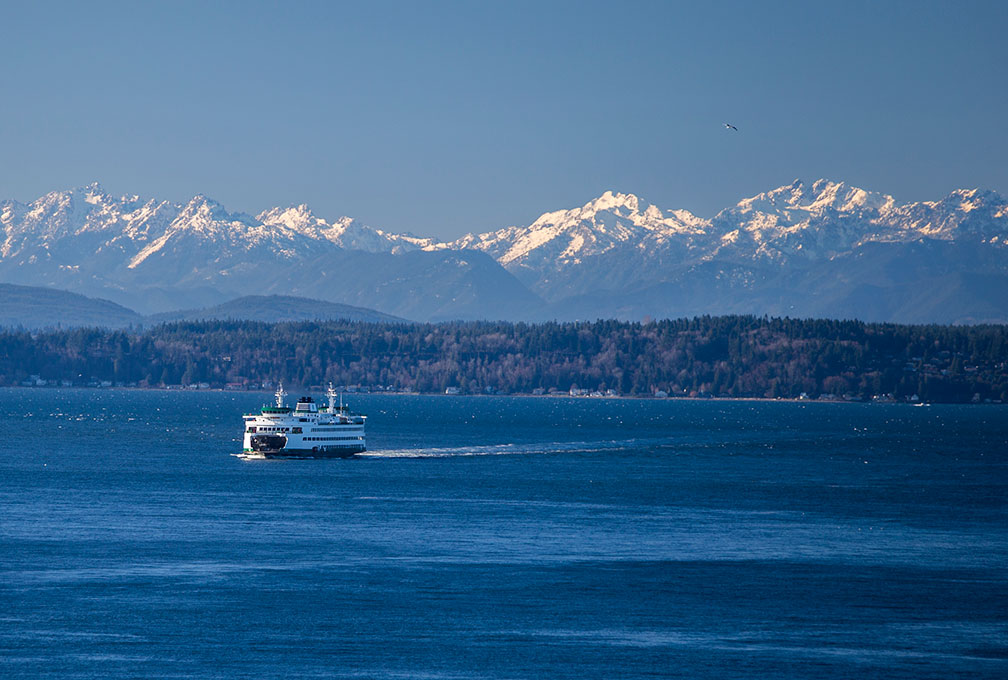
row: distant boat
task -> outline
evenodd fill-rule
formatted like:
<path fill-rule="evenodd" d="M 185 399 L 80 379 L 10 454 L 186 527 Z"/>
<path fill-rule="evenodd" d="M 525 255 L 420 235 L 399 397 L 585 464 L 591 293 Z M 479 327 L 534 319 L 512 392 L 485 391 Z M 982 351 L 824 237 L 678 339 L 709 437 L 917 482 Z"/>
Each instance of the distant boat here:
<path fill-rule="evenodd" d="M 309 397 L 301 397 L 293 409 L 284 405 L 286 394 L 281 383 L 275 395 L 276 406 L 263 406 L 259 414 L 248 414 L 244 416 L 245 428 L 242 454 L 234 454 L 243 459 L 319 458 L 346 458 L 366 450 L 365 429 L 366 416 L 352 413 L 341 403 L 336 405 L 337 394 L 331 383 L 327 392 L 328 406 L 319 406 Z"/>

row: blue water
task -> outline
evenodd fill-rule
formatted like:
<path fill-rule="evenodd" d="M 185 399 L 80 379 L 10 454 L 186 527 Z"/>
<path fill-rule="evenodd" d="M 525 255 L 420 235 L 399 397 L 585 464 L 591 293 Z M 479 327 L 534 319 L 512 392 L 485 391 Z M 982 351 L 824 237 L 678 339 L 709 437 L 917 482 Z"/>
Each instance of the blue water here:
<path fill-rule="evenodd" d="M 997 407 L 394 396 L 358 396 L 351 406 L 369 414 L 369 453 L 353 460 L 243 462 L 230 455 L 240 450 L 241 413 L 259 407 L 268 394 L 0 389 L 0 415 L 8 430 L 0 440 L 0 676 L 69 678 L 282 677 L 413 678 L 1008 678 L 1008 409 Z"/>

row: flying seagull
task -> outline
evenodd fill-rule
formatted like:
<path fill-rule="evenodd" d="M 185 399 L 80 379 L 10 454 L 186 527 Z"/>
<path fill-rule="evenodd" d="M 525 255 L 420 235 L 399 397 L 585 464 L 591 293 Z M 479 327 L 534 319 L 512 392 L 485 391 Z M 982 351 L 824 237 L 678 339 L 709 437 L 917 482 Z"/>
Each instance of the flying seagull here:
<path fill-rule="evenodd" d="M 735 130 L 737 133 L 738 129 L 735 126 L 728 123 L 724 123 L 724 127 L 727 129 Z"/>

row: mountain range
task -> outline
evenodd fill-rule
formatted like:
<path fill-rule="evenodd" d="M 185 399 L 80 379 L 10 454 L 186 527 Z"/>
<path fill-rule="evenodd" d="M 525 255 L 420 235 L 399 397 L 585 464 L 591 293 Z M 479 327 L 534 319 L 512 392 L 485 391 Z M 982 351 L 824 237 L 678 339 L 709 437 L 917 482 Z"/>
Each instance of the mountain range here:
<path fill-rule="evenodd" d="M 747 198 L 707 219 L 683 210 L 664 210 L 632 194 L 607 192 L 579 207 L 545 213 L 532 223 L 445 241 L 383 231 L 346 216 L 327 222 L 304 205 L 266 210 L 256 216 L 230 211 L 202 194 L 183 204 L 134 196 L 113 197 L 96 184 L 48 194 L 28 204 L 0 201 L 0 281 L 67 290 L 110 300 L 145 315 L 217 305 L 242 296 L 295 296 L 360 307 L 411 320 L 492 319 L 529 320 L 613 317 L 631 319 L 736 313 L 864 319 L 870 321 L 962 323 L 1008 322 L 1008 202 L 994 191 L 958 190 L 937 201 L 899 204 L 890 196 L 827 180 L 796 182 Z"/>

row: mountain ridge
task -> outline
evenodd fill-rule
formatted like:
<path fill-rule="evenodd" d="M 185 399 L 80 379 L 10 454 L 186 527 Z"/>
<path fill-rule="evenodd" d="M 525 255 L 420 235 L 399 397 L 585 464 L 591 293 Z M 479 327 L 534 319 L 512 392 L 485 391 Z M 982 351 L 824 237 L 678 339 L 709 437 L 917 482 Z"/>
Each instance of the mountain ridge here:
<path fill-rule="evenodd" d="M 88 297 L 68 291 L 4 283 L 0 283 L 0 328 L 22 328 L 31 330 L 88 326 L 110 328 L 121 328 L 141 325 L 145 319 L 133 310 L 104 299 Z"/>
<path fill-rule="evenodd" d="M 255 215 L 231 211 L 202 193 L 183 204 L 130 195 L 114 198 L 97 183 L 50 193 L 27 204 L 0 200 L 0 280 L 67 289 L 106 298 L 149 314 L 201 304 L 207 307 L 248 294 L 289 294 L 366 307 L 397 316 L 424 320 L 462 318 L 544 319 L 568 317 L 571 301 L 610 298 L 619 301 L 594 307 L 596 314 L 619 316 L 631 308 L 653 318 L 680 315 L 704 298 L 714 308 L 731 307 L 733 312 L 762 314 L 787 309 L 816 309 L 829 316 L 832 309 L 801 299 L 801 291 L 784 285 L 810 286 L 804 297 L 823 295 L 845 281 L 852 286 L 873 276 L 865 263 L 886 261 L 912 274 L 926 290 L 933 256 L 911 244 L 948 243 L 947 255 L 959 263 L 983 262 L 983 270 L 961 270 L 1008 282 L 1008 203 L 995 190 L 957 189 L 939 200 L 899 204 L 892 196 L 821 178 L 810 183 L 799 180 L 744 199 L 706 219 L 683 209 L 665 210 L 635 194 L 608 191 L 578 207 L 546 212 L 530 224 L 465 235 L 450 241 L 391 233 L 343 216 L 330 220 L 317 216 L 306 204 L 270 208 Z M 954 321 L 979 315 L 1008 319 L 1008 301 L 994 297 L 994 310 L 931 308 L 935 321 Z M 889 244 L 886 257 L 860 257 L 873 244 Z M 907 298 L 907 282 L 878 294 Z M 828 283 L 815 273 L 817 267 L 832 271 L 837 279 Z M 908 309 L 895 301 L 879 308 Z M 955 279 L 969 289 L 969 276 Z M 965 288 L 956 299 L 970 301 Z M 713 290 L 726 299 L 709 299 Z"/>
<path fill-rule="evenodd" d="M 174 321 L 229 320 L 281 322 L 344 320 L 374 322 L 409 322 L 403 318 L 381 313 L 371 309 L 294 296 L 278 295 L 252 295 L 234 299 L 213 307 L 167 312 L 144 318 L 147 325 Z"/>
<path fill-rule="evenodd" d="M 232 299 L 218 305 L 145 316 L 106 299 L 88 297 L 69 291 L 40 287 L 0 283 L 0 328 L 22 328 L 30 330 L 82 327 L 93 327 L 115 329 L 156 325 L 173 321 L 216 320 L 231 320 L 275 322 L 340 320 L 373 322 L 408 323 L 407 319 L 365 308 L 294 296 L 248 296 Z"/>

